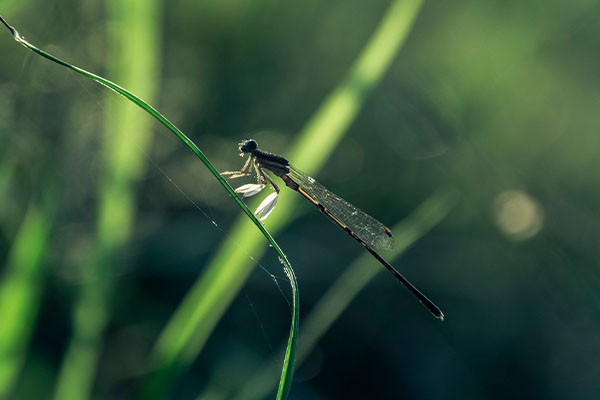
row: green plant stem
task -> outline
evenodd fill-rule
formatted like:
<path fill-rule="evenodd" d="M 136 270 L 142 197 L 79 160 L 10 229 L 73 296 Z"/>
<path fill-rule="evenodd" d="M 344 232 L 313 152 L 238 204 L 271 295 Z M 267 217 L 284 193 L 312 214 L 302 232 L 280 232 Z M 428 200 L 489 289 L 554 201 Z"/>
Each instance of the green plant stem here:
<path fill-rule="evenodd" d="M 2 324 L 0 331 L 0 399 L 8 399 L 23 364 L 26 351 L 40 306 L 44 261 L 56 208 L 56 203 L 51 189 L 46 195 L 45 200 L 32 202 L 27 211 L 7 260 L 7 266 L 1 281 L 0 292 L 0 320 Z"/>
<path fill-rule="evenodd" d="M 218 172 L 208 159 L 195 144 L 172 123 L 155 109 L 137 96 L 111 81 L 83 69 L 70 64 L 48 53 L 41 50 L 21 37 L 16 30 L 11 26 L 0 16 L 0 20 L 12 34 L 14 39 L 25 47 L 41 56 L 91 79 L 122 95 L 151 115 L 180 139 L 205 165 L 245 213 L 250 221 L 254 224 L 278 254 L 283 264 L 287 276 L 291 277 L 290 284 L 292 288 L 293 301 L 292 320 L 290 331 L 290 345 L 287 351 L 281 377 L 282 385 L 281 398 L 286 398 L 293 374 L 295 344 L 297 340 L 299 310 L 298 309 L 299 297 L 297 285 L 293 270 L 286 256 L 270 234 L 244 203 L 227 182 Z M 90 302 L 95 302 L 94 298 L 99 295 L 101 290 L 105 290 L 101 285 L 97 285 L 97 290 L 89 292 Z M 81 361 L 89 364 L 90 352 L 74 352 L 81 357 L 88 358 Z M 90 326 L 93 330 L 93 320 L 81 325 Z M 148 394 L 153 398 L 158 396 L 157 392 Z M 104 318 L 100 314 L 94 318 Z M 82 320 L 86 315 L 81 315 Z"/>
<path fill-rule="evenodd" d="M 134 218 L 136 183 L 144 167 L 143 162 L 151 141 L 149 130 L 144 128 L 142 114 L 118 97 L 110 96 L 107 100 L 106 109 L 102 172 L 96 237 L 88 263 L 81 268 L 84 278 L 75 301 L 73 317 L 73 333 L 62 364 L 55 393 L 55 400 L 90 398 L 105 327 L 111 314 L 111 299 L 115 287 L 116 261 L 129 240 Z M 110 73 L 148 99 L 154 99 L 157 85 L 159 44 L 159 2 L 154 0 L 135 0 L 124 2 L 113 0 L 108 2 L 109 20 L 109 60 L 114 60 L 109 67 Z"/>

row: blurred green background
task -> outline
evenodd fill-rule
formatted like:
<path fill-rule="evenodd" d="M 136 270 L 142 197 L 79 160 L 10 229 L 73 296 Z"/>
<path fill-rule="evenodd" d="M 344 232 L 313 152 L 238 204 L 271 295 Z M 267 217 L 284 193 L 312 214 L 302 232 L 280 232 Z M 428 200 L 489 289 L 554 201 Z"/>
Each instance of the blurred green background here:
<path fill-rule="evenodd" d="M 338 315 L 328 308 L 329 321 L 310 319 L 329 304 L 322 296 L 364 251 L 309 204 L 292 198 L 298 195 L 283 188 L 280 203 L 265 224 L 268 229 L 288 217 L 275 237 L 296 271 L 300 288 L 301 326 L 323 329 L 322 336 L 299 361 L 290 399 L 404 398 L 426 399 L 594 399 L 600 397 L 600 211 L 600 119 L 600 5 L 593 1 L 339 1 L 210 0 L 161 2 L 0 0 L 0 14 L 31 42 L 63 59 L 113 80 L 146 99 L 191 137 L 220 171 L 240 168 L 236 143 L 252 136 L 263 149 L 292 158 L 291 146 L 332 91 L 340 84 L 372 35 L 396 2 L 416 14 L 402 47 L 372 91 L 359 89 L 358 112 L 324 166 L 314 173 L 321 183 L 394 229 L 401 257 L 383 254 L 444 310 L 446 321 L 437 321 L 381 267 L 371 263 L 357 277 L 380 272 L 362 290 L 345 286 L 328 301 L 341 301 Z M 190 399 L 273 398 L 290 323 L 289 286 L 274 251 L 259 251 L 234 235 L 240 209 L 196 157 L 170 133 L 115 94 L 22 48 L 4 28 L 0 37 L 0 273 L 0 398 L 113 399 L 140 397 Z M 207 317 L 194 315 L 196 282 L 220 253 L 259 266 L 229 291 L 232 299 Z M 315 337 L 314 329 L 300 334 L 299 346 Z M 198 322 L 194 328 L 178 328 L 175 319 Z M 198 326 L 210 326 L 208 332 L 196 335 Z"/>

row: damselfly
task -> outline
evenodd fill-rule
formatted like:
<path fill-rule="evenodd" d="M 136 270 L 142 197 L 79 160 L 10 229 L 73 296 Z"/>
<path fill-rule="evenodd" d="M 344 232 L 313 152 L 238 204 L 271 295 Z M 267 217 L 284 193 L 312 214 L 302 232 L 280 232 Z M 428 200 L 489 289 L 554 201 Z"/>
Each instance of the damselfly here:
<path fill-rule="evenodd" d="M 276 204 L 279 188 L 264 170 L 267 170 L 282 179 L 286 186 L 298 192 L 316 206 L 322 212 L 366 249 L 408 289 L 434 316 L 443 320 L 444 316 L 441 310 L 398 271 L 377 253 L 374 249 L 389 250 L 393 248 L 393 240 L 391 231 L 383 224 L 325 188 L 308 175 L 293 167 L 284 157 L 259 150 L 256 140 L 249 139 L 239 143 L 240 155 L 250 155 L 241 170 L 223 172 L 222 175 L 229 175 L 234 178 L 251 175 L 254 169 L 257 176 L 257 184 L 247 184 L 237 188 L 236 192 L 246 197 L 252 196 L 260 192 L 269 183 L 274 188 L 275 192 L 266 198 L 257 209 L 256 213 L 262 220 L 266 218 Z"/>

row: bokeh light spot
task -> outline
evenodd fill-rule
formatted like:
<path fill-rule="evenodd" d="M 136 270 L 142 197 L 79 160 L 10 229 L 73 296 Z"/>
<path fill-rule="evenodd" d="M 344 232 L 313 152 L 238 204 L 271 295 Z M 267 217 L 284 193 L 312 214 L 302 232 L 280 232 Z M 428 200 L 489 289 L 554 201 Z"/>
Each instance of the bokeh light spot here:
<path fill-rule="evenodd" d="M 541 206 L 537 201 L 527 194 L 521 191 L 509 190 L 501 193 L 494 199 L 492 210 L 494 221 L 503 234 L 515 240 L 526 240 L 538 233 L 543 225 L 544 216 L 543 210 Z"/>

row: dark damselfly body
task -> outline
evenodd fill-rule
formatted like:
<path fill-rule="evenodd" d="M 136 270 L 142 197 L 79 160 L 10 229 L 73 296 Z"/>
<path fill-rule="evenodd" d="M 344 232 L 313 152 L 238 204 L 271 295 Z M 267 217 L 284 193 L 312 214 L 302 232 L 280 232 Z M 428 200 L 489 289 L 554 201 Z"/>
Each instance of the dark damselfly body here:
<path fill-rule="evenodd" d="M 323 213 L 366 249 L 412 293 L 434 316 L 443 320 L 444 316 L 441 310 L 398 271 L 374 250 L 389 250 L 393 248 L 393 240 L 391 231 L 383 224 L 335 194 L 329 191 L 310 176 L 292 166 L 284 157 L 259 150 L 256 140 L 248 139 L 238 145 L 241 155 L 249 154 L 248 160 L 240 171 L 230 171 L 221 173 L 232 178 L 251 175 L 253 170 L 256 171 L 258 183 L 241 186 L 235 191 L 247 197 L 258 193 L 266 186 L 267 182 L 273 186 L 275 192 L 263 202 L 256 212 L 263 219 L 271 212 L 276 202 L 279 188 L 264 170 L 267 170 L 282 179 L 286 186 L 296 191 L 311 202 Z"/>

